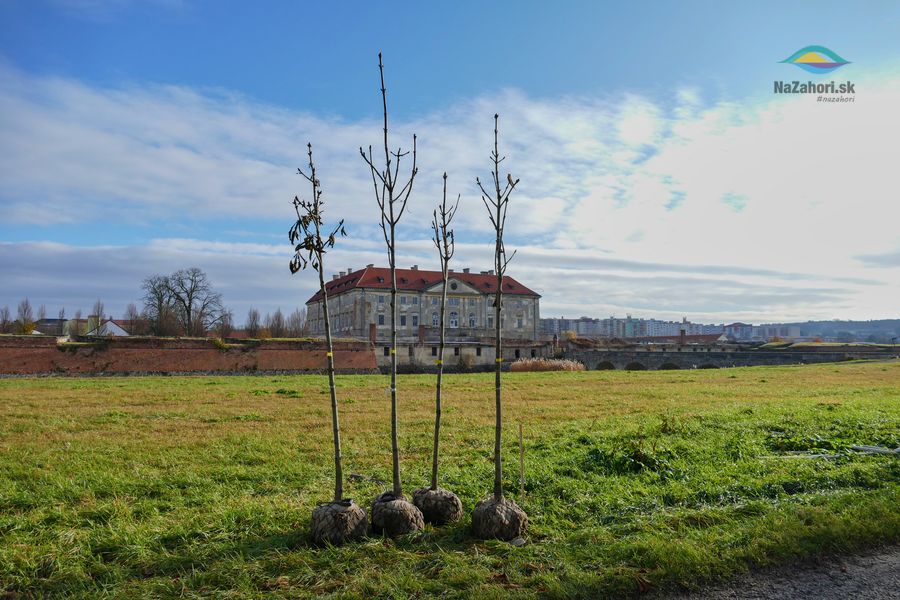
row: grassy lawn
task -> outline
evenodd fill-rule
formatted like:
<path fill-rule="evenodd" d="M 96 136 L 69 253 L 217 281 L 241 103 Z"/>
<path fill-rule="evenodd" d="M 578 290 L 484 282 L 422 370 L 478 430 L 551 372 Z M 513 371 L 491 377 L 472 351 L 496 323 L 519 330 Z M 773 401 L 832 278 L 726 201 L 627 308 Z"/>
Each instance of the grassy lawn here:
<path fill-rule="evenodd" d="M 366 597 L 600 597 L 697 586 L 761 564 L 900 541 L 900 460 L 891 456 L 860 456 L 847 451 L 849 444 L 900 446 L 900 362 L 658 372 L 513 373 L 506 376 L 505 472 L 508 492 L 531 516 L 528 543 L 522 548 L 470 538 L 467 516 L 492 483 L 493 375 L 453 375 L 446 378 L 442 482 L 462 498 L 467 515 L 461 523 L 398 540 L 375 539 L 338 549 L 309 547 L 307 522 L 315 504 L 331 499 L 330 415 L 324 376 L 0 379 L 0 588 L 10 597 L 61 595 L 136 597 L 197 596 Z M 390 479 L 388 379 L 381 376 L 345 376 L 338 379 L 344 429 L 345 472 L 365 475 L 347 483 L 348 494 L 366 507 Z M 408 493 L 428 482 L 434 377 L 400 376 L 402 476 Z M 520 495 L 517 463 L 517 420 L 524 423 L 527 484 Z M 791 451 L 827 452 L 830 458 L 799 458 Z"/>

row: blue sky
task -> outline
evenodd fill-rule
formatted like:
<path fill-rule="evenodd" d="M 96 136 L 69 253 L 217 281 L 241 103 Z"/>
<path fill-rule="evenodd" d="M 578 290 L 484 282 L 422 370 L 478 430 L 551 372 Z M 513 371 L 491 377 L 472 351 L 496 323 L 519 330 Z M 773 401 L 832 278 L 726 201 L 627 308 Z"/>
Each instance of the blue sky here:
<path fill-rule="evenodd" d="M 189 0 L 0 0 L 0 151 L 7 159 L 0 169 L 0 304 L 12 307 L 25 295 L 49 310 L 87 308 L 99 295 L 114 314 L 139 297 L 139 281 L 150 274 L 196 265 L 208 271 L 240 322 L 248 307 L 293 309 L 311 293 L 315 278 L 287 275 L 289 198 L 306 190 L 294 172 L 308 140 L 316 146 L 330 209 L 347 218 L 352 237 L 334 255 L 334 271 L 384 261 L 376 229 L 377 213 L 356 148 L 378 141 L 377 51 L 384 51 L 395 143 L 407 145 L 412 132 L 419 134 L 422 167 L 400 250 L 404 261 L 430 266 L 427 222 L 444 169 L 462 198 L 460 267 L 488 268 L 490 233 L 473 185 L 475 175 L 486 176 L 492 112 L 499 111 L 509 167 L 523 182 L 510 227 L 511 245 L 521 248 L 511 273 L 543 294 L 543 315 L 640 315 L 713 321 L 896 317 L 900 255 L 889 143 L 900 135 L 897 113 L 900 11 L 895 3 L 531 2 L 378 3 L 196 2 Z M 780 61 L 809 43 L 826 45 L 852 63 L 821 80 L 855 80 L 859 89 L 853 105 L 822 106 L 812 97 L 775 97 L 772 80 L 812 77 Z"/>

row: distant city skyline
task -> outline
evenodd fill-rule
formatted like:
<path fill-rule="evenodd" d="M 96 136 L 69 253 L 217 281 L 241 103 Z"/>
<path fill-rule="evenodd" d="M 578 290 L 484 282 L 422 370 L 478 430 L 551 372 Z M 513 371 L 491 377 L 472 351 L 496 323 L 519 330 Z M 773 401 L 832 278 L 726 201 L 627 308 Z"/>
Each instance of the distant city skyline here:
<path fill-rule="evenodd" d="M 892 4 L 760 3 L 715 8 L 704 2 L 659 2 L 649 16 L 645 7 L 586 1 L 434 5 L 390 1 L 385 7 L 281 2 L 220 8 L 217 3 L 186 0 L 8 0 L 0 3 L 0 307 L 14 309 L 23 296 L 55 317 L 60 307 L 86 314 L 98 297 L 116 317 L 139 299 L 144 277 L 195 266 L 205 271 L 240 324 L 251 305 L 264 313 L 301 307 L 318 284 L 310 274 L 289 275 L 291 197 L 308 193 L 295 168 L 303 164 L 307 140 L 314 145 L 329 219 L 347 218 L 348 234 L 327 258 L 330 272 L 386 263 L 370 181 L 357 149 L 380 142 L 377 52 L 384 51 L 393 145 L 409 146 L 413 132 L 418 134 L 420 173 L 399 233 L 399 267 L 437 268 L 427 224 L 446 170 L 451 193 L 461 193 L 455 269 L 489 270 L 492 251 L 488 220 L 475 189 L 475 176 L 487 177 L 493 113 L 499 112 L 504 167 L 522 181 L 511 201 L 507 246 L 518 251 L 508 273 L 542 295 L 541 316 L 633 314 L 710 323 L 896 318 L 900 286 L 900 210 L 894 198 L 894 140 L 900 138 L 900 7 Z M 854 82 L 854 103 L 824 104 L 812 95 L 773 93 L 773 81 Z M 809 74 L 782 60 L 813 44 L 826 46 L 849 62 L 830 75 Z"/>

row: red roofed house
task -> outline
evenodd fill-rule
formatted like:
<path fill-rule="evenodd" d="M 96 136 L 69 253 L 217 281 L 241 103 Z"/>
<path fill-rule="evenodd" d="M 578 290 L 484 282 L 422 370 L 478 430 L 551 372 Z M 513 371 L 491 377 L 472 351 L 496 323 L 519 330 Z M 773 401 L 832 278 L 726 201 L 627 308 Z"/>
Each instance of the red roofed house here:
<path fill-rule="evenodd" d="M 369 265 L 363 269 L 343 271 L 326 284 L 332 328 L 335 336 L 372 339 L 378 347 L 389 342 L 391 321 L 390 304 L 390 272 L 388 268 Z M 459 357 L 461 346 L 469 348 L 475 358 L 476 346 L 478 362 L 483 362 L 482 346 L 487 347 L 494 337 L 494 298 L 498 278 L 491 270 L 472 274 L 469 269 L 449 272 L 446 324 L 449 349 Z M 410 345 L 408 352 L 411 362 L 417 351 L 413 346 L 428 347 L 437 341 L 442 287 L 441 271 L 426 271 L 414 266 L 409 269 L 397 269 L 398 343 Z M 510 353 L 520 354 L 514 347 L 529 346 L 538 339 L 540 295 L 506 275 L 503 284 L 503 310 L 502 325 L 504 340 L 510 342 Z M 306 302 L 308 323 L 311 335 L 324 336 L 324 323 L 321 308 L 321 292 L 317 292 Z M 376 351 L 380 359 L 385 346 Z"/>

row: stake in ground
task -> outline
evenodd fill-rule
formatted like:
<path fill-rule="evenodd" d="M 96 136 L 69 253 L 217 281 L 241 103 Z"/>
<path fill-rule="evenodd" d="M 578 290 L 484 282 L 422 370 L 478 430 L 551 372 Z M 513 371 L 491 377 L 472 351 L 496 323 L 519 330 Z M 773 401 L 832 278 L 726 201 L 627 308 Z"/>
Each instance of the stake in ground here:
<path fill-rule="evenodd" d="M 861 456 L 845 451 L 852 443 L 897 447 L 900 428 L 900 362 L 657 372 L 508 373 L 504 377 L 505 407 L 526 423 L 526 496 L 513 496 L 530 514 L 529 543 L 521 548 L 471 538 L 468 519 L 410 537 L 320 549 L 309 543 L 308 516 L 334 481 L 328 386 L 323 376 L 35 378 L 0 379 L 0 578 L 6 590 L 22 594 L 139 597 L 270 593 L 311 598 L 334 592 L 365 597 L 438 595 L 450 590 L 466 596 L 579 597 L 636 594 L 643 587 L 670 589 L 721 579 L 751 566 L 900 542 L 900 465 L 894 456 Z M 440 477 L 469 507 L 481 498 L 492 473 L 493 407 L 483 396 L 493 374 L 446 376 Z M 383 417 L 387 376 L 338 376 L 347 496 L 372 497 L 392 475 L 383 455 L 390 424 Z M 404 376 L 404 472 L 415 481 L 429 479 L 434 407 L 434 375 Z M 516 462 L 516 431 L 508 427 L 505 460 Z M 834 459 L 798 458 L 792 452 L 834 455 Z M 506 481 L 507 496 L 517 489 L 515 474 Z"/>

